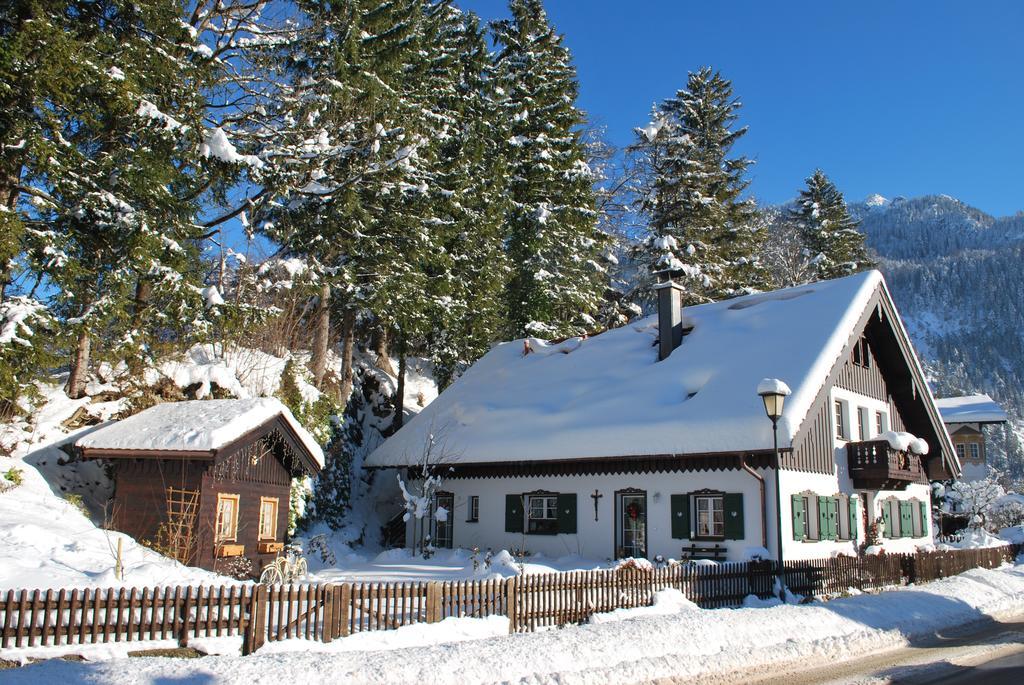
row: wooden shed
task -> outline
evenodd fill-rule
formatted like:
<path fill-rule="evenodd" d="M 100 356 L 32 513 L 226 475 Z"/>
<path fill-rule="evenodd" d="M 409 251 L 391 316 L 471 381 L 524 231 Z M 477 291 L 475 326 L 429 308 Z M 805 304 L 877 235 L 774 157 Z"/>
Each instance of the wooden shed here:
<path fill-rule="evenodd" d="M 291 479 L 305 475 L 316 475 L 323 466 L 323 453 L 314 439 L 298 423 L 287 408 L 275 398 L 204 400 L 159 404 L 128 418 L 102 427 L 79 439 L 74 445 L 82 458 L 109 460 L 113 466 L 115 489 L 110 514 L 113 527 L 148 543 L 185 564 L 223 571 L 229 563 L 249 559 L 254 574 L 281 551 L 287 530 Z"/>

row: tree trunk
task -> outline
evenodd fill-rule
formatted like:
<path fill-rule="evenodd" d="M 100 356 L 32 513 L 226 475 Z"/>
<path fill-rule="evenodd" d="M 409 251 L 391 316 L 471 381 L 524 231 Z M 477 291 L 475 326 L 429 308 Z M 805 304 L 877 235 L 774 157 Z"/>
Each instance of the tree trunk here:
<path fill-rule="evenodd" d="M 404 336 L 399 332 L 397 350 L 399 357 L 399 365 L 397 379 L 397 385 L 394 400 L 394 415 L 392 425 L 392 432 L 396 431 L 400 429 L 404 422 L 404 409 L 405 379 L 407 367 L 405 344 Z"/>
<path fill-rule="evenodd" d="M 320 296 L 314 316 L 315 325 L 310 366 L 314 384 L 317 388 L 322 390 L 326 369 L 330 335 L 330 285 L 325 282 L 322 286 Z"/>
<path fill-rule="evenodd" d="M 0 207 L 9 212 L 14 212 L 17 208 L 17 203 L 20 193 L 17 187 L 20 182 L 21 168 L 21 162 L 20 158 L 0 159 Z M 0 304 L 5 301 L 8 288 L 13 280 L 13 265 L 19 247 L 14 244 L 21 241 L 16 233 L 10 235 L 0 235 Z"/>
<path fill-rule="evenodd" d="M 346 309 L 343 314 L 341 326 L 342 330 L 341 374 L 339 394 L 339 399 L 342 404 L 342 412 L 349 401 L 354 385 L 353 362 L 356 316 L 356 312 L 351 309 Z"/>
<path fill-rule="evenodd" d="M 67 396 L 72 399 L 79 399 L 84 397 L 90 360 L 91 344 L 91 338 L 87 327 L 83 325 L 78 337 L 77 345 L 71 365 L 69 377 L 65 389 Z"/>
<path fill-rule="evenodd" d="M 387 330 L 382 324 L 375 332 L 373 341 L 376 357 L 375 366 L 391 376 L 397 375 L 389 355 L 388 340 Z"/>
<path fill-rule="evenodd" d="M 132 327 L 136 330 L 141 324 L 142 315 L 149 306 L 152 293 L 152 283 L 144 277 L 140 276 L 137 282 L 134 299 L 132 314 Z"/>

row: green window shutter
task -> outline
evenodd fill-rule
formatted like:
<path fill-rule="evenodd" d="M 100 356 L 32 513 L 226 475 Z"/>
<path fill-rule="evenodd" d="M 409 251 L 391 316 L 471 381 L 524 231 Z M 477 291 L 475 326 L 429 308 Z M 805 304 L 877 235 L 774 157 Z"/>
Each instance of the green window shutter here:
<path fill-rule="evenodd" d="M 744 509 L 743 511 L 743 495 L 740 493 L 728 493 L 723 496 L 724 532 L 725 539 L 738 540 L 745 539 Z"/>
<path fill-rule="evenodd" d="M 849 523 L 850 539 L 857 539 L 858 524 L 857 505 L 857 500 L 852 498 L 848 499 L 849 509 Z"/>
<path fill-rule="evenodd" d="M 921 537 L 927 537 L 929 533 L 930 511 L 929 513 L 928 501 L 920 501 L 919 503 L 921 526 Z"/>
<path fill-rule="evenodd" d="M 518 494 L 511 494 L 506 495 L 505 516 L 505 532 L 518 533 L 522 533 L 524 529 L 523 496 Z"/>
<path fill-rule="evenodd" d="M 825 540 L 829 539 L 830 532 L 829 513 L 829 498 L 822 496 L 818 496 L 818 531 L 817 540 Z"/>
<path fill-rule="evenodd" d="M 558 505 L 558 532 L 564 534 L 575 534 L 577 531 L 577 497 L 576 493 L 562 493 L 558 495 L 557 503 Z"/>
<path fill-rule="evenodd" d="M 900 525 L 900 537 L 913 537 L 912 507 L 911 502 L 907 501 L 902 501 L 899 503 Z"/>
<path fill-rule="evenodd" d="M 891 502 L 886 501 L 882 503 L 883 525 L 883 536 L 887 538 L 892 538 L 896 537 L 893 533 L 891 511 Z"/>
<path fill-rule="evenodd" d="M 671 537 L 674 539 L 690 539 L 690 496 L 685 494 L 672 494 L 670 498 L 671 518 Z"/>
<path fill-rule="evenodd" d="M 829 506 L 829 532 L 831 541 L 839 539 L 839 523 L 838 519 L 839 503 L 838 498 L 834 497 L 830 497 L 828 502 Z"/>
<path fill-rule="evenodd" d="M 804 502 L 802 497 L 794 494 L 791 499 L 792 501 L 792 515 L 793 539 L 798 541 L 803 539 L 804 523 L 806 513 L 804 509 Z"/>

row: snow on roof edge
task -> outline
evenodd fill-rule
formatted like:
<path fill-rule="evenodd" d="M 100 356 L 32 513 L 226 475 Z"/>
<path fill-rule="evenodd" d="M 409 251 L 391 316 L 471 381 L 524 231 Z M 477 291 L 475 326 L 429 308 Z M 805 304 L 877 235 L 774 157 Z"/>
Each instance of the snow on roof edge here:
<path fill-rule="evenodd" d="M 790 447 L 835 364 L 840 361 L 854 328 L 866 311 L 883 276 L 875 270 L 843 278 L 685 308 L 684 315 L 698 317 L 697 329 L 660 368 L 645 360 L 644 344 L 629 335 L 654 329 L 656 316 L 605 332 L 584 342 L 582 347 L 546 368 L 561 379 L 553 381 L 539 368 L 532 368 L 519 352 L 522 340 L 499 343 L 422 412 L 368 456 L 367 467 L 400 467 L 415 462 L 428 434 L 441 435 L 460 448 L 453 462 L 490 463 L 642 456 L 657 454 L 703 454 L 771 449 L 771 429 L 755 391 L 759 378 L 772 375 L 792 385 L 794 392 L 779 423 L 779 446 Z M 595 393 L 595 381 L 604 389 L 616 387 L 623 377 L 616 369 L 597 368 L 597 377 L 582 375 L 579 366 L 592 366 L 599 353 L 646 373 L 655 367 L 666 380 L 657 387 L 627 382 L 619 388 L 653 390 L 657 398 L 642 393 L 637 404 L 651 404 L 658 416 L 636 419 L 611 426 L 581 418 L 577 396 L 593 398 L 605 410 L 607 390 Z M 776 321 L 777 327 L 765 323 L 790 312 L 808 312 L 800 303 L 806 294 L 813 311 L 831 311 L 809 347 L 805 345 L 799 362 L 787 362 L 785 355 L 737 351 L 766 334 L 784 342 L 788 326 L 785 320 Z M 729 378 L 718 382 L 717 389 L 693 392 L 677 405 L 671 397 L 690 381 L 696 391 L 727 368 L 729 356 L 709 353 L 707 336 L 723 336 L 742 347 L 732 350 L 737 359 L 754 359 L 744 376 L 726 372 Z M 683 406 L 695 395 L 703 408 L 674 419 L 663 411 L 666 400 L 673 406 Z M 709 402 L 721 402 L 722 387 L 743 406 L 720 415 L 709 411 Z M 718 366 L 712 375 L 693 380 L 694 343 L 699 345 L 699 365 L 710 359 Z M 621 426 L 638 435 L 639 442 L 619 440 L 601 441 L 609 429 Z M 701 417 L 702 437 L 693 433 L 695 417 Z M 501 390 L 480 392 L 484 383 Z M 565 393 L 558 383 L 568 383 L 573 392 Z M 798 304 L 792 310 L 786 302 L 792 300 Z M 747 378 L 755 366 L 758 376 Z M 446 427 L 456 432 L 445 436 Z"/>
<path fill-rule="evenodd" d="M 315 439 L 295 418 L 289 409 L 279 399 L 262 397 L 247 399 L 195 400 L 161 403 L 121 420 L 111 422 L 77 439 L 74 444 L 77 448 L 98 450 L 203 452 L 220 450 L 246 433 L 280 416 L 321 470 L 325 463 L 323 451 Z"/>

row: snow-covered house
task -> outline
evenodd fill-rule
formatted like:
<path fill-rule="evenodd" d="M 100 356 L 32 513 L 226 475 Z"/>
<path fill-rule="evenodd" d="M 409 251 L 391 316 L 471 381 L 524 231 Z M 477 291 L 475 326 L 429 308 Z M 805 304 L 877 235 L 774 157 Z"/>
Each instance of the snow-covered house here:
<path fill-rule="evenodd" d="M 107 459 L 113 466 L 115 490 L 110 513 L 113 527 L 155 545 L 164 553 L 186 564 L 216 570 L 233 559 L 248 559 L 256 573 L 282 549 L 288 522 L 291 478 L 319 473 L 323 465 L 323 453 L 313 437 L 308 434 L 279 400 L 268 398 L 200 400 L 158 404 L 128 418 L 103 426 L 76 441 L 75 448 L 83 459 Z"/>
<path fill-rule="evenodd" d="M 989 474 L 987 458 L 985 427 L 993 425 L 1005 425 L 1008 421 L 1008 415 L 1002 407 L 986 394 L 936 398 L 936 403 L 951 439 L 962 467 L 961 480 L 968 481 L 984 480 Z"/>
<path fill-rule="evenodd" d="M 423 463 L 440 482 L 434 495 L 433 545 L 520 549 L 552 556 L 579 554 L 590 558 L 708 555 L 717 547 L 730 559 L 743 558 L 752 547 L 775 551 L 780 534 L 786 559 L 813 558 L 854 551 L 872 528 L 883 528 L 885 550 L 910 550 L 931 540 L 929 480 L 956 477 L 960 467 L 913 349 L 880 273 L 873 271 L 845 278 L 681 309 L 677 287 L 661 288 L 658 315 L 596 336 L 553 344 L 530 338 L 496 346 L 412 420 L 368 457 L 369 469 L 397 468 L 402 478 L 417 478 Z M 773 429 L 757 390 L 763 378 L 782 379 L 792 390 L 778 424 L 781 531 L 776 523 Z"/>

